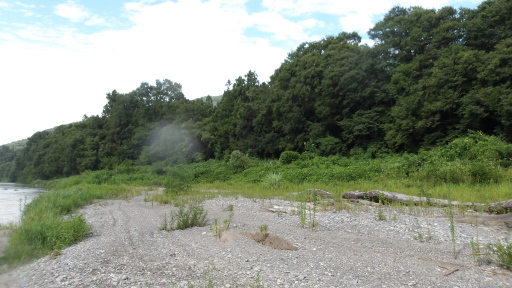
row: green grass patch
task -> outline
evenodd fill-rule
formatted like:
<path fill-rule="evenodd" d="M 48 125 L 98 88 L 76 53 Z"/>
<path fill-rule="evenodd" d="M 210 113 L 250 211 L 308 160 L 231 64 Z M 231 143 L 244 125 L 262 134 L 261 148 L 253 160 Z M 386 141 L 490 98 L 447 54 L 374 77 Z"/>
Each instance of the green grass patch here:
<path fill-rule="evenodd" d="M 51 253 L 55 253 L 83 239 L 89 231 L 89 226 L 81 215 L 74 213 L 80 208 L 98 199 L 116 198 L 120 197 L 125 198 L 137 193 L 138 189 L 130 186 L 81 184 L 68 186 L 75 179 L 66 179 L 48 184 L 53 187 L 49 192 L 42 194 L 26 206 L 20 224 L 10 235 L 9 245 L 5 251 L 4 256 L 0 259 L 0 263 L 7 263 L 11 268 Z M 67 187 L 58 189 L 54 187 Z"/>
<path fill-rule="evenodd" d="M 319 157 L 310 151 L 298 156 L 296 152 L 285 152 L 281 160 L 273 159 L 265 160 L 253 158 L 239 151 L 235 151 L 224 160 L 211 160 L 195 163 L 169 166 L 164 163 L 156 163 L 151 166 L 133 166 L 123 164 L 111 170 L 87 171 L 80 175 L 58 180 L 41 182 L 50 192 L 43 194 L 26 206 L 20 225 L 14 230 L 5 256 L 0 261 L 11 264 L 24 263 L 40 256 L 60 250 L 85 237 L 89 228 L 82 217 L 74 214 L 78 208 L 100 199 L 125 198 L 158 188 L 164 188 L 163 193 L 149 193 L 145 200 L 185 207 L 190 202 L 200 202 L 220 195 L 256 199 L 281 198 L 295 200 L 286 195 L 291 193 L 305 191 L 312 187 L 333 193 L 335 201 L 340 202 L 342 193 L 349 191 L 383 190 L 417 196 L 487 204 L 509 199 L 512 188 L 512 146 L 496 138 L 475 133 L 467 137 L 457 139 L 446 146 L 415 154 L 386 155 L 375 159 L 360 156 L 351 158 L 339 156 Z M 183 210 L 184 215 L 189 215 Z"/>

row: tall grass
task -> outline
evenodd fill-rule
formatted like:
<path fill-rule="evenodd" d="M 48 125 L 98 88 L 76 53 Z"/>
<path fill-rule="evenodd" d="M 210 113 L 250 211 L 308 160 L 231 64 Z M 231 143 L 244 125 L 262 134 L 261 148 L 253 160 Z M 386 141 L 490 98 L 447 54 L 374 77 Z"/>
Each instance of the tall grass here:
<path fill-rule="evenodd" d="M 84 238 L 89 228 L 83 217 L 74 214 L 77 209 L 98 199 L 129 197 L 152 187 L 165 187 L 165 193 L 153 194 L 153 200 L 174 205 L 184 205 L 191 200 L 198 201 L 219 195 L 260 198 L 286 197 L 289 193 L 303 191 L 309 188 L 319 188 L 330 192 L 339 198 L 343 192 L 356 190 L 365 191 L 378 189 L 425 197 L 448 199 L 464 202 L 490 203 L 509 199 L 512 186 L 512 146 L 494 137 L 474 133 L 466 137 L 457 139 L 447 146 L 415 154 L 388 155 L 373 159 L 359 156 L 350 158 L 339 156 L 319 157 L 310 151 L 302 155 L 287 151 L 280 160 L 264 160 L 252 158 L 238 151 L 233 152 L 228 160 L 210 160 L 203 162 L 173 166 L 157 163 L 153 166 L 132 166 L 124 164 L 112 170 L 89 171 L 77 176 L 43 183 L 51 191 L 43 194 L 26 206 L 19 228 L 12 235 L 5 256 L 0 261 L 15 264 L 23 263 L 56 250 L 60 250 Z"/>
<path fill-rule="evenodd" d="M 89 226 L 81 215 L 73 214 L 77 209 L 91 203 L 95 200 L 116 197 L 124 197 L 133 193 L 134 189 L 128 186 L 80 184 L 60 189 L 52 189 L 46 193 L 42 194 L 26 206 L 18 228 L 13 231 L 10 236 L 9 244 L 0 262 L 14 266 L 25 263 L 39 257 L 59 251 L 84 238 L 89 230 Z M 70 178 L 57 183 L 49 184 L 56 186 L 69 186 Z"/>

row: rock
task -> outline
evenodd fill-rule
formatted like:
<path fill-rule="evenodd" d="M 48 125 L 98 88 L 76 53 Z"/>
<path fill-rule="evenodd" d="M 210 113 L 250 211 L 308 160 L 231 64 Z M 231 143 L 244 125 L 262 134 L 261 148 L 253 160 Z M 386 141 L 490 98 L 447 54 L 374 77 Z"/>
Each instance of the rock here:
<path fill-rule="evenodd" d="M 312 189 L 307 189 L 306 191 L 290 193 L 290 194 L 287 195 L 291 197 L 297 196 L 301 194 L 314 194 L 323 198 L 333 198 L 333 194 L 324 190 L 311 188 Z"/>
<path fill-rule="evenodd" d="M 371 201 L 359 199 L 349 199 L 351 203 L 356 203 L 365 205 L 375 207 L 379 206 L 379 204 Z"/>
<path fill-rule="evenodd" d="M 504 226 L 512 229 L 512 212 L 507 214 L 495 215 L 490 215 L 468 216 L 459 216 L 455 217 L 455 221 L 461 223 L 474 224 L 478 223 L 478 225 L 491 226 Z"/>
<path fill-rule="evenodd" d="M 294 207 L 288 206 L 281 206 L 273 205 L 273 207 L 271 207 L 267 208 L 268 211 L 276 213 L 281 213 L 296 214 L 298 213 L 298 209 Z"/>
<path fill-rule="evenodd" d="M 505 213 L 512 212 L 512 199 L 510 199 L 508 200 L 499 202 L 491 203 L 488 208 L 488 212 L 500 214 Z"/>
<path fill-rule="evenodd" d="M 313 194 L 317 194 L 315 195 L 328 198 L 333 198 L 333 194 L 329 192 L 319 189 L 315 189 L 311 188 L 313 189 L 309 189 L 305 191 Z"/>
<path fill-rule="evenodd" d="M 400 193 L 377 190 L 372 190 L 367 192 L 351 191 L 342 194 L 342 197 L 346 199 L 360 199 L 370 201 L 376 203 L 384 202 L 384 204 L 391 203 L 400 203 L 408 205 L 424 205 L 446 207 L 450 205 L 457 206 L 461 206 L 463 205 L 473 209 L 478 208 L 482 208 L 486 206 L 483 204 L 469 202 L 467 203 L 463 203 L 456 201 L 452 201 L 441 199 L 422 197 L 406 195 Z M 512 199 L 510 204 L 512 209 Z"/>
<path fill-rule="evenodd" d="M 366 192 L 354 191 L 350 191 L 348 192 L 344 192 L 346 193 L 342 194 L 342 198 L 347 199 L 364 199 L 366 196 Z"/>

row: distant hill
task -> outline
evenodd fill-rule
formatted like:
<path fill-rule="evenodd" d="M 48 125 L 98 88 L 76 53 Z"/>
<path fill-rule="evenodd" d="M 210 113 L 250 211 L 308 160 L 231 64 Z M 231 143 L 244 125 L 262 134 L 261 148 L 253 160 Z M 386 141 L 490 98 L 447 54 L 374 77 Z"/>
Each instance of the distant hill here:
<path fill-rule="evenodd" d="M 21 140 L 15 141 L 4 145 L 6 146 L 10 148 L 10 149 L 15 151 L 23 149 L 26 145 L 28 141 L 28 139 L 25 139 Z"/>
<path fill-rule="evenodd" d="M 28 138 L 26 139 L 24 139 L 12 142 L 4 145 L 15 151 L 23 149 L 27 144 L 28 140 Z M 51 132 L 54 131 L 57 126 L 52 128 L 51 128 L 43 130 L 43 131 L 47 131 Z"/>
<path fill-rule="evenodd" d="M 209 96 L 212 98 L 214 106 L 217 106 L 217 103 L 221 101 L 222 97 L 222 95 L 218 95 L 220 96 Z M 199 98 L 200 100 L 201 98 L 204 102 L 208 96 L 204 96 Z"/>

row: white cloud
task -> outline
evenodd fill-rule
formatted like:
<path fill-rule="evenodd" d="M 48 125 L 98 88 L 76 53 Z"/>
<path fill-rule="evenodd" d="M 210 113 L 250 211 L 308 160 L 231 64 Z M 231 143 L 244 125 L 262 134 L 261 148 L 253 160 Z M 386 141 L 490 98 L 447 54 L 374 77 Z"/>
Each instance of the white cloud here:
<path fill-rule="evenodd" d="M 360 35 L 366 35 L 367 31 L 374 26 L 371 19 L 370 15 L 352 14 L 348 14 L 350 15 L 340 17 L 339 21 L 343 31 L 350 32 L 356 31 Z"/>
<path fill-rule="evenodd" d="M 300 40 L 304 40 L 308 38 L 308 36 L 304 29 L 309 26 L 311 26 L 312 22 L 308 21 L 301 23 L 294 22 L 283 17 L 277 13 L 269 12 L 261 12 L 250 16 L 250 19 L 253 25 L 257 27 L 262 31 L 274 34 L 272 38 L 279 40 L 289 40 L 293 39 Z"/>
<path fill-rule="evenodd" d="M 2 128 L 0 143 L 29 137 L 31 133 L 58 125 L 80 120 L 83 114 L 100 114 L 105 101 L 105 94 L 115 89 L 121 92 L 129 92 L 144 82 L 154 83 L 156 79 L 168 79 L 182 84 L 185 95 L 189 98 L 222 94 L 227 80 L 231 80 L 252 70 L 258 73 L 261 81 L 266 81 L 285 59 L 288 52 L 302 42 L 318 40 L 325 35 L 311 35 L 311 29 L 332 25 L 314 17 L 317 12 L 333 15 L 339 22 L 335 24 L 349 31 L 366 31 L 371 22 L 370 15 L 386 13 L 395 3 L 389 0 L 371 2 L 356 1 L 345 3 L 341 1 L 264 0 L 263 4 L 270 7 L 268 11 L 252 14 L 246 12 L 245 1 L 213 0 L 206 2 L 198 0 L 180 0 L 156 4 L 152 1 L 125 3 L 125 15 L 132 25 L 130 29 L 110 30 L 88 34 L 63 26 L 50 28 L 32 25 L 12 25 L 9 31 L 1 30 L 0 39 L 9 40 L 0 42 L 0 78 L 2 82 L 2 107 L 10 107 L 0 112 L 0 123 L 15 123 Z M 106 25 L 105 20 L 72 1 L 54 7 L 54 13 L 71 21 L 77 21 L 87 25 Z M 271 34 L 271 38 L 249 38 L 244 33 L 251 26 Z M 275 47 L 272 40 L 282 41 L 290 46 Z M 8 2 L 0 2 L 0 8 L 8 7 Z M 289 15 L 301 15 L 297 21 Z M 5 140 L 8 134 L 15 138 Z M 414 1 L 401 4 L 406 6 Z M 447 1 L 433 0 L 438 3 Z"/>
<path fill-rule="evenodd" d="M 90 16 L 89 14 L 84 7 L 71 1 L 69 1 L 64 4 L 60 4 L 56 6 L 55 5 L 54 13 L 73 22 L 80 22 L 86 19 Z"/>
<path fill-rule="evenodd" d="M 15 2 L 15 4 L 26 8 L 34 8 L 37 6 L 33 5 L 27 4 L 20 2 Z"/>
<path fill-rule="evenodd" d="M 212 1 L 204 3 L 195 0 L 187 1 L 169 2 L 156 5 L 142 4 L 129 4 L 125 6 L 133 25 L 130 29 L 105 31 L 92 34 L 84 34 L 77 30 L 63 27 L 56 29 L 27 25 L 18 27 L 15 41 L 0 45 L 0 61 L 5 69 L 0 69 L 0 78 L 4 82 L 2 95 L 10 95 L 2 104 L 6 107 L 24 107 L 3 112 L 0 116 L 0 123 L 17 123 L 13 126 L 1 129 L 4 135 L 16 135 L 14 139 L 4 140 L 6 136 L 0 135 L 0 143 L 28 137 L 34 132 L 62 124 L 80 120 L 83 114 L 100 114 L 105 101 L 105 93 L 116 89 L 120 92 L 128 92 L 138 87 L 142 81 L 152 83 L 157 79 L 168 79 L 182 84 L 185 95 L 190 99 L 207 95 L 220 95 L 224 91 L 226 82 L 253 70 L 259 74 L 261 81 L 266 81 L 285 58 L 289 50 L 273 47 L 267 39 L 251 39 L 244 35 L 245 29 L 257 23 L 246 12 L 242 2 L 232 4 L 228 1 Z M 290 23 L 293 33 L 282 31 L 280 37 L 305 37 Z M 86 21 L 90 18 L 67 13 L 62 13 L 70 19 Z M 296 26 L 303 27 L 312 25 L 311 20 Z"/>
<path fill-rule="evenodd" d="M 90 18 L 85 21 L 85 25 L 89 26 L 104 25 L 106 24 L 105 19 L 100 17 L 96 15 L 92 15 Z"/>

